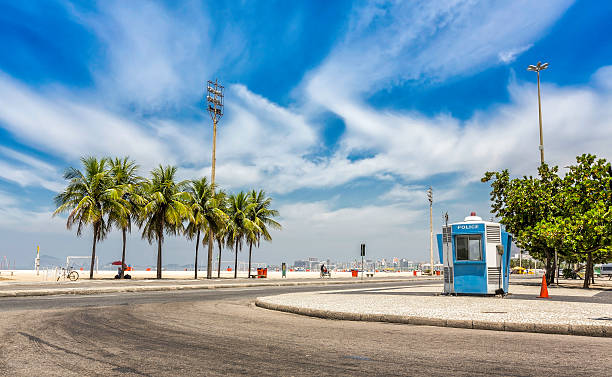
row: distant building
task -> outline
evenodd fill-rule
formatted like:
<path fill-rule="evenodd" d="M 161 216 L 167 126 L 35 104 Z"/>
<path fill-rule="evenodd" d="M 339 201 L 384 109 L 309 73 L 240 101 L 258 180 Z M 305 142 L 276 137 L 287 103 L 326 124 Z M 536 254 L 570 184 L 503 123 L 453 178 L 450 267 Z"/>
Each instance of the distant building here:
<path fill-rule="evenodd" d="M 306 260 L 296 260 L 293 265 L 295 267 L 308 268 L 305 266 L 309 266 L 309 262 Z"/>
<path fill-rule="evenodd" d="M 306 260 L 296 260 L 294 263 L 294 267 L 308 269 L 312 270 L 316 270 L 320 268 L 320 265 L 325 262 L 322 262 L 318 260 L 320 259 L 312 257 L 310 257 Z"/>

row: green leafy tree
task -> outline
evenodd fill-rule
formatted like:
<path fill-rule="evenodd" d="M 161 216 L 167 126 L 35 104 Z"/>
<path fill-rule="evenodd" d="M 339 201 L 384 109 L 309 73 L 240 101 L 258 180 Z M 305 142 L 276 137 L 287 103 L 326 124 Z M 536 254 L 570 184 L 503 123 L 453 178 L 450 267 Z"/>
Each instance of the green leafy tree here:
<path fill-rule="evenodd" d="M 151 179 L 143 182 L 143 191 L 146 202 L 141 212 L 139 221 L 143 229 L 142 238 L 148 240 L 151 245 L 156 240 L 158 245 L 157 262 L 157 278 L 162 279 L 162 245 L 164 241 L 164 233 L 171 235 L 175 235 L 183 231 L 183 220 L 194 221 L 191 212 L 187 204 L 190 197 L 189 193 L 184 191 L 188 185 L 188 181 L 175 182 L 176 167 L 172 166 L 161 166 L 151 171 Z"/>
<path fill-rule="evenodd" d="M 99 160 L 94 157 L 85 157 L 81 159 L 84 171 L 71 167 L 64 172 L 64 179 L 69 181 L 68 185 L 65 190 L 58 194 L 55 198 L 57 208 L 54 212 L 54 216 L 62 213 L 69 212 L 67 220 L 67 228 L 71 229 L 76 223 L 77 227 L 77 236 L 81 236 L 83 229 L 90 224 L 93 231 L 93 238 L 90 271 L 90 279 L 93 279 L 94 264 L 96 256 L 96 244 L 105 238 L 109 227 L 105 217 L 111 211 L 118 214 L 124 214 L 128 211 L 117 187 L 114 187 L 113 180 L 107 168 L 107 160 L 103 158 Z"/>
<path fill-rule="evenodd" d="M 194 278 L 197 279 L 198 251 L 200 240 L 201 233 L 205 235 L 210 234 L 214 235 L 217 230 L 226 220 L 227 216 L 220 207 L 217 200 L 219 196 L 214 194 L 213 186 L 208 183 L 208 181 L 205 177 L 198 180 L 191 181 L 188 188 L 189 198 L 188 204 L 191 211 L 191 219 L 185 229 L 185 233 L 189 239 L 196 238 L 195 255 L 195 269 Z M 208 253 L 212 256 L 212 249 Z M 204 242 L 208 241 L 206 236 Z"/>
<path fill-rule="evenodd" d="M 612 260 L 612 182 L 611 165 L 604 159 L 597 159 L 595 155 L 585 154 L 576 158 L 577 163 L 569 167 L 569 171 L 563 179 L 562 196 L 563 215 L 552 218 L 541 226 L 550 237 L 549 244 L 572 252 L 571 259 L 586 262 L 585 270 L 584 289 L 589 287 L 594 278 L 594 263 Z"/>
<path fill-rule="evenodd" d="M 125 272 L 126 258 L 126 234 L 131 231 L 132 222 L 138 218 L 141 207 L 145 202 L 141 194 L 141 185 L 143 178 L 138 175 L 138 165 L 127 157 L 119 158 L 109 159 L 110 173 L 114 186 L 120 194 L 125 211 L 111 211 L 109 214 L 109 224 L 115 224 L 122 232 L 122 255 L 121 259 L 122 265 L 120 278 L 123 278 Z"/>
<path fill-rule="evenodd" d="M 271 197 L 266 197 L 266 193 L 261 189 L 258 193 L 255 189 L 248 193 L 248 200 L 250 204 L 253 204 L 252 209 L 249 211 L 248 216 L 249 220 L 256 226 L 255 231 L 248 234 L 249 251 L 248 270 L 250 275 L 251 268 L 252 252 L 253 244 L 259 247 L 261 239 L 271 242 L 272 238 L 269 232 L 269 228 L 276 229 L 282 229 L 281 225 L 273 219 L 275 217 L 279 215 L 278 211 L 270 208 L 272 201 Z"/>
<path fill-rule="evenodd" d="M 237 258 L 238 252 L 242 247 L 242 243 L 246 238 L 251 237 L 259 231 L 258 227 L 249 219 L 249 214 L 253 209 L 255 204 L 249 202 L 247 194 L 240 192 L 240 193 L 230 195 L 228 199 L 228 219 L 226 231 L 226 241 L 229 246 L 234 248 L 235 252 L 235 259 L 234 278 L 237 278 Z"/>
<path fill-rule="evenodd" d="M 516 244 L 521 248 L 529 251 L 531 256 L 546 261 L 547 281 L 550 285 L 554 280 L 554 271 L 556 267 L 554 257 L 555 247 L 551 241 L 553 234 L 548 234 L 545 229 L 540 226 L 542 222 L 547 222 L 551 218 L 559 215 L 563 210 L 559 203 L 558 193 L 561 189 L 561 180 L 558 175 L 558 167 L 549 168 L 546 164 L 539 166 L 538 177 L 526 177 L 511 179 L 507 169 L 500 172 L 486 172 L 481 182 L 491 181 L 491 205 L 492 211 L 506 227 L 507 231 L 513 234 Z"/>
<path fill-rule="evenodd" d="M 586 270 L 584 287 L 588 288 L 593 278 L 593 263 L 609 261 L 612 254 L 612 182 L 611 178 L 612 170 L 609 163 L 592 155 L 585 154 L 577 158 L 577 164 L 569 167 L 569 172 L 563 178 L 559 177 L 557 167 L 550 168 L 546 165 L 540 166 L 538 178 L 528 177 L 510 180 L 508 170 L 497 173 L 487 172 L 482 182 L 492 180 L 492 210 L 514 235 L 518 245 L 523 248 L 530 250 L 530 254 L 539 259 L 547 258 L 547 281 L 552 282 L 557 267 L 553 257 L 555 249 L 566 262 L 586 262 Z"/>

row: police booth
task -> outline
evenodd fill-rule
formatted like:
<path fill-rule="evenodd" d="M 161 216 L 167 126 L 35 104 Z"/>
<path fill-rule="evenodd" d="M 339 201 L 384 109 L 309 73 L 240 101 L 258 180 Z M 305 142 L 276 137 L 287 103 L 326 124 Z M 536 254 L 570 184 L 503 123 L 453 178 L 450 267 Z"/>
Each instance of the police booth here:
<path fill-rule="evenodd" d="M 441 234 L 437 234 L 438 250 L 444 273 L 444 294 L 508 294 L 510 255 L 512 236 L 501 229 L 501 225 L 497 223 L 484 221 L 473 212 L 463 222 L 455 223 L 444 226 Z"/>

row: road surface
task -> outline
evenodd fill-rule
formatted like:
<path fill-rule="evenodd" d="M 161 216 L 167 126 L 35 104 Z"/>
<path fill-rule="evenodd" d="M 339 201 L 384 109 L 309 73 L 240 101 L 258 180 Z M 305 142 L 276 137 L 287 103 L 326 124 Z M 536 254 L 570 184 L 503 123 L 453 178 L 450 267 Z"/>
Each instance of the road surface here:
<path fill-rule="evenodd" d="M 363 322 L 333 321 L 265 310 L 252 305 L 256 297 L 289 292 L 399 286 L 409 284 L 432 284 L 428 282 L 405 282 L 350 286 L 316 287 L 276 287 L 117 294 L 90 296 L 58 296 L 31 298 L 0 298 L 0 376 L 81 376 L 104 375 L 121 376 L 292 375 L 484 375 L 609 375 L 612 362 L 612 338 L 602 338 L 460 329 Z"/>

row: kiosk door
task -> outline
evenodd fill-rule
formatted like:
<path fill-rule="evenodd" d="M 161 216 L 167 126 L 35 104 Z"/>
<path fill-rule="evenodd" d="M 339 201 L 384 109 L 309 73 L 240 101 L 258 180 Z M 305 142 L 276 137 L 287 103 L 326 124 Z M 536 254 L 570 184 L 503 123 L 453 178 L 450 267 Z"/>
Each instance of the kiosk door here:
<path fill-rule="evenodd" d="M 454 271 L 454 288 L 456 293 L 481 294 L 487 294 L 486 265 L 486 257 L 484 251 L 484 243 L 483 230 L 479 224 L 466 229 L 458 229 L 460 234 L 455 234 L 455 226 L 453 226 Z"/>

